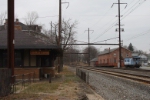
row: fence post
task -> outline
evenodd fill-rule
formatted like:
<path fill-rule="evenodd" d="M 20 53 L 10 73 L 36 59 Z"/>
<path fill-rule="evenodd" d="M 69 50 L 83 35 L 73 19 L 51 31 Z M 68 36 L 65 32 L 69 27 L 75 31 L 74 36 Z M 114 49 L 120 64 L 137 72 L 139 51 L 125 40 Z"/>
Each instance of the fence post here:
<path fill-rule="evenodd" d="M 33 72 L 33 81 L 34 83 L 35 73 L 35 72 Z"/>
<path fill-rule="evenodd" d="M 49 74 L 49 83 L 51 83 L 51 74 Z"/>
<path fill-rule="evenodd" d="M 16 89 L 16 85 L 15 87 L 16 83 L 15 84 L 16 80 L 16 76 L 11 76 L 11 85 L 13 89 L 12 88 L 12 93 L 15 93 Z"/>
<path fill-rule="evenodd" d="M 24 82 L 24 73 L 22 76 L 22 86 L 25 87 Z"/>
<path fill-rule="evenodd" d="M 29 75 L 28 78 L 29 76 L 29 81 L 28 79 L 30 85 L 31 83 L 31 73 L 27 74 Z"/>

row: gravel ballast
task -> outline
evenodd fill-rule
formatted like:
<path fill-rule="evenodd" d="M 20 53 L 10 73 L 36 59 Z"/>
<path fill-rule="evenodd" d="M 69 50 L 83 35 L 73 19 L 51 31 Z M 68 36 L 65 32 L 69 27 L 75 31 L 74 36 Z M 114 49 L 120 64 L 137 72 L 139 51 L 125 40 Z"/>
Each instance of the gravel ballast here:
<path fill-rule="evenodd" d="M 89 85 L 93 87 L 96 92 L 100 95 L 106 100 L 150 100 L 150 86 L 145 84 L 141 83 L 126 79 L 124 79 L 117 77 L 104 74 L 100 73 L 93 72 L 89 71 L 86 71 L 86 73 L 89 73 Z"/>

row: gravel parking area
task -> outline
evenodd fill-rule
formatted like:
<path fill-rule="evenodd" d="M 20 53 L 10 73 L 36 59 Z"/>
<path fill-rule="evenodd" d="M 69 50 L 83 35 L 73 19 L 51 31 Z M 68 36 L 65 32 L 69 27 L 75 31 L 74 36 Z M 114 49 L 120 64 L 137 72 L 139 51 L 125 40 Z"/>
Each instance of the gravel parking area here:
<path fill-rule="evenodd" d="M 106 100 L 150 100 L 150 94 L 149 96 L 150 90 L 150 86 L 145 84 L 140 83 L 125 79 L 123 79 L 121 78 L 108 75 L 99 73 L 90 72 L 89 75 L 89 84 L 94 88 L 96 92 L 100 95 Z"/>

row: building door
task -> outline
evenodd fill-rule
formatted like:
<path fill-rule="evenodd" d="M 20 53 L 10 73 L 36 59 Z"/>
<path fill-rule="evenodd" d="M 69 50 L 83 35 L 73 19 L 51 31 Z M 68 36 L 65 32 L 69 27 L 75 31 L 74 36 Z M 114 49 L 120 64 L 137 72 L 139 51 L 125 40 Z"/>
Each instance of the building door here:
<path fill-rule="evenodd" d="M 39 56 L 37 56 L 36 63 L 37 67 L 41 67 L 41 57 Z"/>
<path fill-rule="evenodd" d="M 37 56 L 37 62 L 36 60 L 37 64 L 37 67 L 51 67 L 51 61 L 49 56 Z"/>
<path fill-rule="evenodd" d="M 49 56 L 42 56 L 41 62 L 41 66 L 44 67 L 50 67 L 50 60 Z"/>

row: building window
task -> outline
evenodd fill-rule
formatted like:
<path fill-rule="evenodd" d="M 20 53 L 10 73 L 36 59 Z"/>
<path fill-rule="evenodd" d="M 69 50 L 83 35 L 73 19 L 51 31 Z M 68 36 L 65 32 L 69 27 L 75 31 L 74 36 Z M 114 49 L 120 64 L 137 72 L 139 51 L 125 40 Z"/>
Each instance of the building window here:
<path fill-rule="evenodd" d="M 116 63 L 116 58 L 114 58 L 114 63 Z"/>
<path fill-rule="evenodd" d="M 20 67 L 23 66 L 23 61 L 22 57 L 23 59 L 21 52 L 17 51 L 19 52 L 15 52 L 15 65 L 16 67 Z"/>
<path fill-rule="evenodd" d="M 126 54 L 126 57 L 128 57 L 128 54 Z"/>
<path fill-rule="evenodd" d="M 114 56 L 116 56 L 116 53 L 114 53 Z"/>

